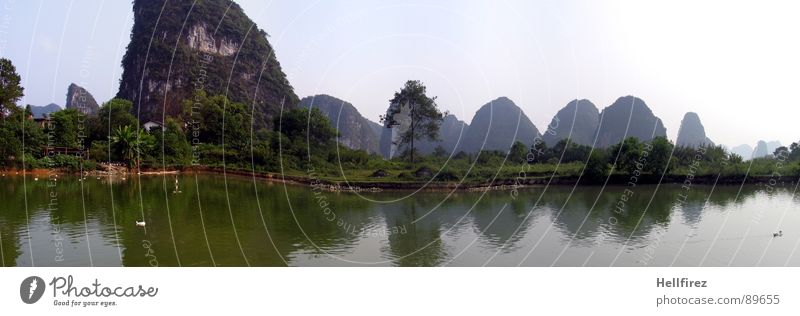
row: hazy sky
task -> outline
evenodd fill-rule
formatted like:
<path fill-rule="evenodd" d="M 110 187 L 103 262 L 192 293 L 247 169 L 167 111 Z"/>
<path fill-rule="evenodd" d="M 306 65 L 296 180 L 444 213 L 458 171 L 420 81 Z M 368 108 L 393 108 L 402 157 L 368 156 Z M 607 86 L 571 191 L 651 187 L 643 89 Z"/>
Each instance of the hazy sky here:
<path fill-rule="evenodd" d="M 374 120 L 385 111 L 392 94 L 408 79 L 421 79 L 442 108 L 469 122 L 478 107 L 499 96 L 508 96 L 526 112 L 540 130 L 544 130 L 554 114 L 572 99 L 587 98 L 602 110 L 620 96 L 633 95 L 642 98 L 664 122 L 671 139 L 675 139 L 681 119 L 686 111 L 698 112 L 710 139 L 726 145 L 753 144 L 759 139 L 778 140 L 785 144 L 800 139 L 798 96 L 800 89 L 800 2 L 664 1 L 548 1 L 249 1 L 239 0 L 246 13 L 265 31 L 298 95 L 329 94 L 351 102 L 368 118 Z M 130 1 L 31 1 L 0 0 L 0 55 L 12 59 L 22 77 L 26 95 L 22 102 L 41 106 L 52 102 L 64 105 L 67 85 L 73 81 L 85 87 L 102 103 L 116 94 L 121 71 L 120 61 L 129 40 L 132 17 Z"/>

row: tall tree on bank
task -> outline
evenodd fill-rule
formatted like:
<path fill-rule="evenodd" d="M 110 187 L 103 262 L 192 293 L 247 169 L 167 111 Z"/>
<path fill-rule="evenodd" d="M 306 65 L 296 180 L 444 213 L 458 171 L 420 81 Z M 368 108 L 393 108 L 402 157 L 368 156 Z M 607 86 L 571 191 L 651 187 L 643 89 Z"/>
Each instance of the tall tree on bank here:
<path fill-rule="evenodd" d="M 127 125 L 125 126 L 119 126 L 115 129 L 114 134 L 111 138 L 111 143 L 116 146 L 121 156 L 126 162 L 129 169 L 135 166 L 137 171 L 140 170 L 141 161 L 141 157 L 152 150 L 155 144 L 155 138 L 141 129 Z"/>
<path fill-rule="evenodd" d="M 427 139 L 433 141 L 438 139 L 439 128 L 446 113 L 440 112 L 435 101 L 436 97 L 428 97 L 426 94 L 426 88 L 419 80 L 409 80 L 401 90 L 395 93 L 393 98 L 390 101 L 390 107 L 385 116 L 381 116 L 380 121 L 387 128 L 396 128 L 394 127 L 407 128 L 399 133 L 399 138 L 395 141 L 395 145 L 409 145 L 410 162 L 414 163 L 415 140 Z"/>
<path fill-rule="evenodd" d="M 24 90 L 20 85 L 20 77 L 17 73 L 15 67 L 9 59 L 4 58 L 0 58 L 0 118 L 5 119 L 6 115 L 16 108 L 16 102 L 24 95 L 23 90 Z"/>

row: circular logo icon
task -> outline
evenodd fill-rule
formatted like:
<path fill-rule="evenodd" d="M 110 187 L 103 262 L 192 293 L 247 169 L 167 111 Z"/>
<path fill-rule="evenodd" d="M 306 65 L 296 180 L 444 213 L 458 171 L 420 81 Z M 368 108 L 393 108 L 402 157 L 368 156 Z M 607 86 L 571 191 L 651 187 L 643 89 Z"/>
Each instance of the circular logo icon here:
<path fill-rule="evenodd" d="M 45 289 L 45 284 L 43 279 L 37 276 L 30 276 L 22 281 L 20 288 L 20 297 L 23 302 L 27 304 L 33 304 L 40 300 L 44 293 Z"/>

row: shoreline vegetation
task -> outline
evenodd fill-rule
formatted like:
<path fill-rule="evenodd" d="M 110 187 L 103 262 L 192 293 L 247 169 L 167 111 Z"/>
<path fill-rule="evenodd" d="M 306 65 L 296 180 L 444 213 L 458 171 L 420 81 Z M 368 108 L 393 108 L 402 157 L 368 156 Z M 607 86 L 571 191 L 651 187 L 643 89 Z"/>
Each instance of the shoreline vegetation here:
<path fill-rule="evenodd" d="M 796 184 L 796 178 L 786 178 L 776 181 L 774 176 L 766 175 L 745 176 L 741 175 L 703 175 L 691 177 L 689 184 L 685 175 L 667 175 L 663 176 L 643 175 L 632 185 L 627 174 L 617 174 L 609 176 L 607 183 L 586 183 L 579 180 L 578 176 L 570 175 L 543 175 L 521 178 L 498 178 L 491 181 L 433 181 L 363 180 L 349 180 L 342 177 L 320 177 L 263 172 L 234 168 L 199 166 L 192 167 L 165 169 L 148 168 L 141 171 L 109 172 L 98 170 L 84 171 L 84 177 L 121 177 L 148 176 L 183 175 L 223 175 L 244 178 L 255 178 L 269 182 L 312 187 L 318 187 L 323 190 L 333 192 L 369 192 L 418 190 L 427 191 L 457 191 L 476 192 L 498 190 L 513 190 L 532 187 L 559 186 L 599 186 L 603 185 L 620 186 L 652 185 L 656 184 L 685 185 L 755 185 L 792 186 Z M 80 172 L 63 169 L 38 169 L 22 170 L 11 169 L 0 171 L 3 177 L 28 175 L 45 177 L 54 175 L 58 177 L 63 175 L 80 176 Z"/>
<path fill-rule="evenodd" d="M 332 191 L 425 190 L 468 190 L 513 189 L 526 186 L 555 185 L 635 185 L 656 183 L 715 184 L 767 183 L 771 186 L 795 182 L 800 175 L 800 144 L 796 142 L 787 147 L 782 146 L 766 156 L 747 160 L 719 145 L 677 146 L 663 135 L 642 141 L 634 136 L 605 142 L 607 147 L 581 145 L 567 138 L 550 143 L 544 141 L 544 135 L 557 135 L 552 128 L 519 140 L 513 136 L 500 150 L 472 149 L 458 146 L 465 135 L 459 136 L 454 148 L 447 150 L 438 145 L 431 153 L 419 150 L 420 142 L 440 139 L 440 127 L 447 112 L 441 112 L 421 81 L 408 81 L 392 98 L 386 115 L 381 117 L 383 128 L 392 128 L 392 158 L 349 147 L 339 142 L 341 134 L 319 108 L 295 105 L 266 120 L 264 126 L 255 124 L 264 113 L 254 112 L 246 105 L 221 95 L 209 95 L 201 90 L 182 102 L 182 113 L 166 117 L 164 122 L 143 122 L 135 116 L 131 100 L 113 98 L 91 112 L 79 106 L 53 112 L 43 118 L 34 118 L 31 107 L 20 108 L 15 104 L 23 95 L 15 69 L 9 60 L 0 58 L 5 85 L 1 86 L 0 115 L 0 170 L 32 172 L 75 173 L 86 172 L 82 177 L 115 174 L 173 174 L 190 171 L 251 176 L 270 180 L 325 187 Z"/>

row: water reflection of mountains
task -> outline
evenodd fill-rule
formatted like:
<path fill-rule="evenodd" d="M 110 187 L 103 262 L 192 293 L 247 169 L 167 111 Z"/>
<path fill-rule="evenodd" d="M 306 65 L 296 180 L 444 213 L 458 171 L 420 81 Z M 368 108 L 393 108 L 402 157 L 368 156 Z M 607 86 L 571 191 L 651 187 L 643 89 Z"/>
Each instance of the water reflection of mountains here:
<path fill-rule="evenodd" d="M 510 252 L 526 245 L 518 244 L 529 232 L 533 222 L 544 219 L 553 223 L 553 227 L 577 244 L 592 244 L 602 233 L 605 242 L 622 242 L 629 238 L 635 241 L 649 234 L 654 229 L 668 225 L 673 212 L 678 212 L 685 223 L 691 226 L 700 222 L 706 202 L 706 211 L 724 209 L 732 204 L 745 200 L 758 193 L 758 187 L 742 187 L 717 186 L 710 197 L 712 186 L 696 186 L 687 191 L 675 185 L 662 185 L 656 190 L 656 186 L 642 186 L 634 189 L 622 212 L 614 211 L 626 187 L 581 187 L 574 190 L 570 187 L 552 187 L 523 190 L 515 200 L 508 192 L 489 192 L 482 196 L 469 193 L 457 193 L 444 200 L 440 194 L 423 194 L 383 210 L 390 225 L 410 225 L 413 221 L 417 232 L 426 232 L 416 236 L 413 245 L 438 245 L 437 239 L 440 234 L 469 225 L 484 242 Z M 395 253 L 403 254 L 416 247 L 399 247 Z M 394 243 L 403 243 L 407 237 L 398 236 Z M 429 212 L 427 216 L 420 221 L 420 213 Z"/>
<path fill-rule="evenodd" d="M 0 233 L 4 266 L 28 265 L 32 259 L 39 265 L 89 265 L 88 250 L 91 245 L 95 265 L 147 266 L 146 249 L 142 247 L 143 240 L 150 242 L 161 266 L 219 265 L 229 266 L 302 264 L 304 259 L 330 257 L 330 264 L 349 264 L 336 258 L 357 250 L 368 238 L 385 261 L 404 266 L 427 266 L 443 264 L 460 250 L 444 240 L 476 236 L 473 247 L 488 247 L 494 251 L 511 252 L 530 245 L 522 242 L 529 235 L 542 236 L 543 231 L 532 231 L 536 223 L 547 223 L 551 230 L 578 245 L 592 245 L 602 233 L 605 243 L 645 237 L 653 230 L 666 227 L 674 213 L 690 227 L 700 222 L 704 213 L 722 210 L 754 196 L 761 189 L 754 186 L 695 186 L 687 191 L 675 185 L 635 187 L 622 212 L 613 211 L 626 187 L 577 187 L 559 186 L 525 189 L 514 199 L 509 191 L 437 193 L 424 192 L 388 204 L 366 200 L 387 201 L 409 194 L 405 192 L 372 193 L 362 196 L 350 193 L 316 193 L 307 187 L 297 187 L 228 178 L 227 188 L 219 177 L 183 176 L 181 182 L 182 194 L 172 194 L 172 178 L 150 177 L 111 184 L 90 179 L 81 183 L 65 178 L 56 185 L 58 207 L 47 209 L 52 199 L 44 181 L 22 183 L 21 178 L 8 178 L 0 182 Z M 55 226 L 69 247 L 63 262 L 52 262 L 52 245 Z M 147 218 L 147 230 L 136 228 L 132 222 Z M 33 227 L 28 235 L 28 222 Z"/>

